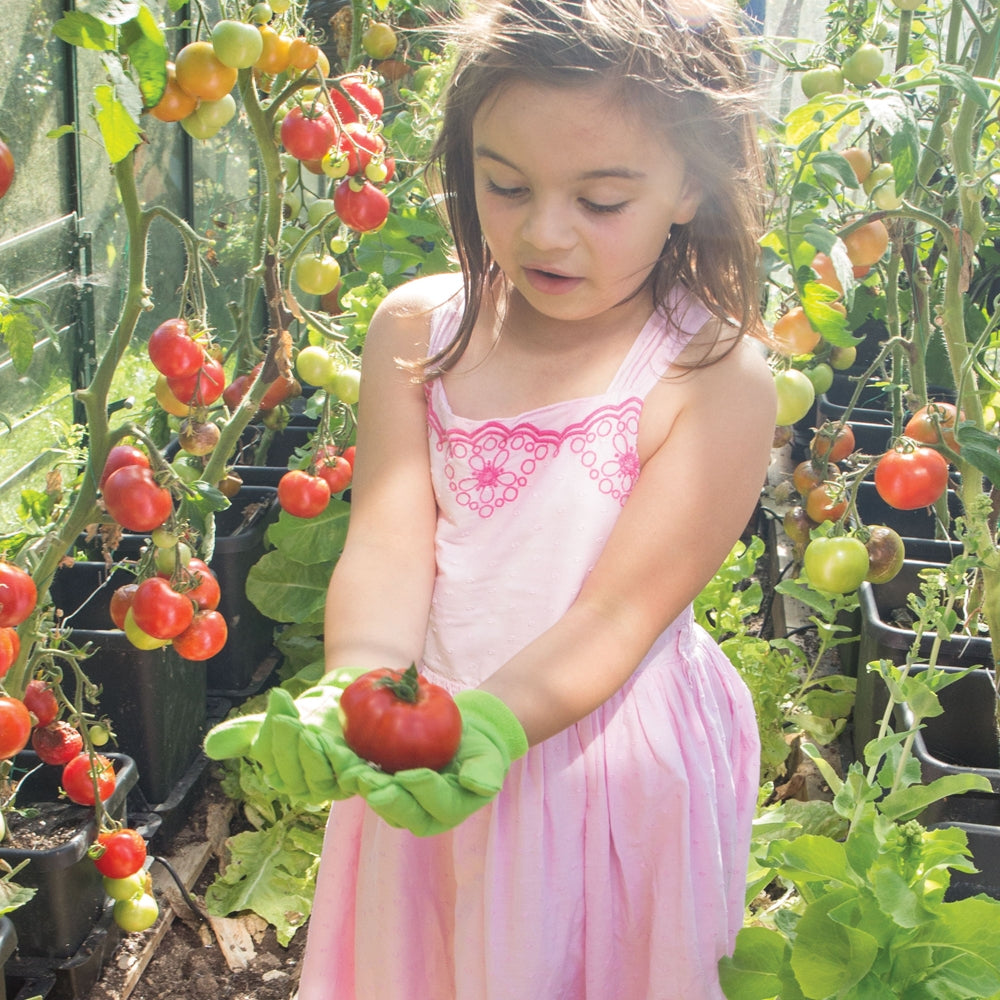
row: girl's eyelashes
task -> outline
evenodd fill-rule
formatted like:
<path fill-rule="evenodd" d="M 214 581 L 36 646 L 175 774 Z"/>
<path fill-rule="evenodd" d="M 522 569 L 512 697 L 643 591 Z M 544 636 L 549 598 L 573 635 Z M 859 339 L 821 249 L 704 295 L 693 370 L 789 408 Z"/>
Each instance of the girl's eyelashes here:
<path fill-rule="evenodd" d="M 625 201 L 611 204 L 597 203 L 581 197 L 580 204 L 589 212 L 601 215 L 617 214 L 623 212 L 627 207 L 629 203 Z M 512 200 L 523 197 L 527 192 L 527 188 L 518 186 L 510 187 L 502 187 L 487 177 L 486 182 L 486 188 L 489 193 Z"/>

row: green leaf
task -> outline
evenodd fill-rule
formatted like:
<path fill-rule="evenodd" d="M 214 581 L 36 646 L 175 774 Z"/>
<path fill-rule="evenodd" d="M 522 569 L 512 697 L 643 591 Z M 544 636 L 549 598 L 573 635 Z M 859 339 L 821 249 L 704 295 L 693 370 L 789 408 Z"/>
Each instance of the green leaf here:
<path fill-rule="evenodd" d="M 936 68 L 937 73 L 944 81 L 960 90 L 966 97 L 985 111 L 988 111 L 992 103 L 986 92 L 962 65 L 939 64 Z"/>
<path fill-rule="evenodd" d="M 19 908 L 29 901 L 36 893 L 37 889 L 24 887 L 5 878 L 0 881 L 0 916 L 9 913 Z"/>
<path fill-rule="evenodd" d="M 25 312 L 17 311 L 10 313 L 0 314 L 0 332 L 6 345 L 15 369 L 20 376 L 26 373 L 32 360 L 35 338 L 36 326 Z"/>
<path fill-rule="evenodd" d="M 956 426 L 956 438 L 962 450 L 962 457 L 973 465 L 988 478 L 993 485 L 1000 486 L 1000 455 L 997 438 L 993 435 L 983 430 L 970 421 L 963 421 Z"/>
<path fill-rule="evenodd" d="M 984 774 L 970 773 L 945 775 L 927 784 L 914 785 L 890 793 L 880 802 L 880 810 L 886 816 L 897 821 L 901 821 L 919 816 L 929 805 L 948 797 L 974 791 L 989 793 L 993 788 Z"/>
<path fill-rule="evenodd" d="M 126 105 L 118 97 L 115 89 L 108 85 L 100 85 L 95 88 L 95 100 L 97 107 L 94 116 L 100 129 L 108 155 L 112 163 L 118 163 L 138 145 L 141 139 L 141 132 L 137 123 L 137 118 L 130 113 Z"/>
<path fill-rule="evenodd" d="M 67 44 L 98 51 L 113 51 L 116 47 L 116 32 L 114 27 L 88 13 L 77 11 L 68 11 L 53 27 L 53 33 Z"/>
<path fill-rule="evenodd" d="M 979 896 L 941 905 L 938 909 L 936 921 L 922 928 L 918 941 L 927 941 L 934 946 L 937 962 L 931 977 L 936 992 L 930 995 L 939 998 L 974 1000 L 994 997 L 1000 990 L 1000 935 L 994 932 L 1000 921 L 1000 901 Z"/>
<path fill-rule="evenodd" d="M 810 164 L 818 177 L 827 178 L 839 185 L 850 188 L 857 187 L 857 178 L 848 160 L 838 152 L 830 151 L 819 152 L 810 162 Z"/>
<path fill-rule="evenodd" d="M 912 118 L 906 118 L 906 126 L 891 135 L 890 142 L 890 159 L 893 169 L 893 182 L 895 190 L 900 195 L 910 187 L 916 177 L 921 149 L 920 138 L 916 125 Z"/>
<path fill-rule="evenodd" d="M 763 927 L 750 926 L 738 930 L 733 956 L 723 957 L 719 963 L 720 984 L 728 1000 L 771 1000 L 778 995 L 781 988 L 780 971 L 787 961 L 790 950 L 787 941 L 781 934 Z"/>
<path fill-rule="evenodd" d="M 287 622 L 323 622 L 325 598 L 330 576 L 330 565 L 326 563 L 306 565 L 290 559 L 280 551 L 273 551 L 264 554 L 248 573 L 246 589 L 248 598 L 266 615 L 276 621 Z"/>
<path fill-rule="evenodd" d="M 291 560 L 306 565 L 331 563 L 339 557 L 345 541 L 351 505 L 338 498 L 333 498 L 323 512 L 315 518 L 301 519 L 282 511 L 277 521 L 268 529 L 267 540 Z M 327 573 L 332 568 L 327 565 Z"/>
<path fill-rule="evenodd" d="M 139 76 L 139 87 L 146 107 L 153 107 L 160 99 L 166 87 L 167 76 L 166 67 L 168 52 L 164 35 L 153 15 L 145 5 L 140 5 L 137 15 L 122 28 L 121 51 L 128 57 Z"/>
<path fill-rule="evenodd" d="M 844 884 L 853 884 L 857 879 L 849 864 L 844 845 L 827 837 L 806 834 L 789 841 L 777 841 L 773 843 L 767 857 L 767 863 L 778 869 L 784 877 L 796 882 L 838 882 Z"/>

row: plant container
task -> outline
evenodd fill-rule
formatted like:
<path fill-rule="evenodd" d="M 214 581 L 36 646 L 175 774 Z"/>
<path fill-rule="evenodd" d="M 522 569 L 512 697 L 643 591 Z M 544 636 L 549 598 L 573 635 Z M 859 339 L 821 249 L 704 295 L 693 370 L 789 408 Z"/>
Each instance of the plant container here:
<path fill-rule="evenodd" d="M 199 752 L 206 727 L 206 673 L 204 663 L 183 660 L 169 645 L 155 650 L 139 650 L 112 623 L 108 604 L 115 588 L 135 579 L 126 569 L 109 569 L 104 563 L 78 561 L 57 571 L 49 591 L 57 607 L 63 612 L 70 642 L 80 647 L 88 643 L 93 653 L 83 663 L 84 672 L 101 690 L 95 714 L 108 715 L 115 733 L 118 749 L 135 760 L 139 775 L 138 784 L 148 801 L 158 803 L 168 798 L 173 788 Z M 67 672 L 65 684 L 71 697 L 74 686 Z"/>
<path fill-rule="evenodd" d="M 9 916 L 1 916 L 0 921 L 0 1000 L 8 1000 L 8 992 L 6 988 L 6 967 L 8 962 L 13 956 L 17 946 L 17 936 L 15 927 Z"/>
<path fill-rule="evenodd" d="M 13 867 L 27 860 L 28 864 L 16 875 L 17 884 L 37 889 L 31 900 L 9 914 L 16 932 L 19 958 L 41 959 L 49 962 L 73 959 L 104 915 L 107 900 L 101 875 L 86 853 L 97 834 L 97 825 L 93 809 L 72 804 L 59 796 L 62 769 L 41 763 L 33 752 L 25 751 L 15 757 L 15 775 L 26 775 L 20 786 L 16 801 L 19 808 L 31 806 L 39 810 L 39 822 L 44 822 L 46 832 L 60 834 L 59 846 L 37 849 L 0 845 L 0 860 Z M 127 822 L 127 797 L 139 777 L 135 762 L 126 754 L 106 753 L 116 768 L 117 784 L 105 807 L 110 817 L 121 822 Z"/>

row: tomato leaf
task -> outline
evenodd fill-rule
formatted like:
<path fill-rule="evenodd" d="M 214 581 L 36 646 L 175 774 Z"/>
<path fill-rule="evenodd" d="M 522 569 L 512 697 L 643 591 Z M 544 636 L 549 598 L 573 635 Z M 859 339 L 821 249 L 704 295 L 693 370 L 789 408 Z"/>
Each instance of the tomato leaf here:
<path fill-rule="evenodd" d="M 62 19 L 53 26 L 53 34 L 68 44 L 98 51 L 113 51 L 116 46 L 116 32 L 112 26 L 88 13 L 76 11 L 70 11 L 63 14 Z"/>
<path fill-rule="evenodd" d="M 961 448 L 962 457 L 974 466 L 988 478 L 993 485 L 1000 486 L 1000 454 L 996 437 L 978 427 L 974 422 L 966 421 L 958 424 L 956 428 L 956 438 Z"/>
<path fill-rule="evenodd" d="M 825 179 L 851 189 L 857 185 L 857 178 L 851 165 L 841 153 L 830 151 L 821 151 L 811 161 L 811 165 L 817 177 Z"/>
<path fill-rule="evenodd" d="M 143 5 L 135 18 L 126 23 L 122 30 L 120 49 L 129 58 L 139 75 L 139 86 L 146 107 L 156 106 L 166 87 L 167 77 L 166 66 L 168 54 L 164 35 L 149 9 Z"/>
<path fill-rule="evenodd" d="M 957 88 L 968 98 L 984 110 L 988 111 L 992 103 L 986 92 L 969 72 L 966 68 L 960 65 L 952 65 L 938 64 L 937 73 L 941 78 Z"/>
<path fill-rule="evenodd" d="M 109 158 L 113 164 L 122 160 L 140 142 L 141 133 L 137 123 L 141 105 L 135 85 L 128 81 L 123 81 L 122 86 L 98 85 L 94 92 L 96 107 L 94 115 L 100 129 Z M 127 104 L 118 97 L 119 93 L 126 93 Z M 130 112 L 130 106 L 136 109 L 134 114 Z M 134 93 L 127 93 L 129 86 Z"/>

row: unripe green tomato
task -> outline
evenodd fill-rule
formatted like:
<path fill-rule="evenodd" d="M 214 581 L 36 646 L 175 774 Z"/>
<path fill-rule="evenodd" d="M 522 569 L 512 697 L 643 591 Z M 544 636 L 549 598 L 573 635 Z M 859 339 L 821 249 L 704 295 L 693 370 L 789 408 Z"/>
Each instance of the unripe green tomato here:
<path fill-rule="evenodd" d="M 838 594 L 846 594 L 855 591 L 864 581 L 869 569 L 869 556 L 865 545 L 857 538 L 845 536 L 814 538 L 806 547 L 803 559 L 803 566 L 810 585 L 820 590 Z"/>
<path fill-rule="evenodd" d="M 864 191 L 869 194 L 874 205 L 880 209 L 888 211 L 900 208 L 904 201 L 897 193 L 894 178 L 894 169 L 891 163 L 884 162 L 875 166 L 863 184 Z"/>
<path fill-rule="evenodd" d="M 327 176 L 336 179 L 344 178 L 347 174 L 350 166 L 350 159 L 346 151 L 335 148 L 325 153 L 321 161 L 321 170 Z"/>
<path fill-rule="evenodd" d="M 311 203 L 307 211 L 307 217 L 310 226 L 315 226 L 330 216 L 335 214 L 334 203 L 332 199 L 317 199 Z"/>
<path fill-rule="evenodd" d="M 813 386 L 817 396 L 827 392 L 832 387 L 834 375 L 833 368 L 829 364 L 822 362 L 805 369 L 804 372 L 809 379 Z"/>
<path fill-rule="evenodd" d="M 214 136 L 235 117 L 237 109 L 235 100 L 231 94 L 226 94 L 220 99 L 213 101 L 201 101 L 195 111 L 180 121 L 182 128 L 195 139 L 204 140 Z"/>
<path fill-rule="evenodd" d="M 174 545 L 166 548 L 155 548 L 154 561 L 159 573 L 172 574 L 178 565 L 187 567 L 193 554 L 190 546 L 183 542 L 178 542 Z"/>
<path fill-rule="evenodd" d="M 295 183 L 300 178 L 301 165 L 300 161 L 288 154 L 283 152 L 280 157 L 282 169 L 285 175 L 286 184 L 290 185 Z"/>
<path fill-rule="evenodd" d="M 329 241 L 329 246 L 331 251 L 335 254 L 341 254 L 347 251 L 349 245 L 347 240 L 338 235 L 333 237 Z"/>
<path fill-rule="evenodd" d="M 291 7 L 291 0 L 268 0 L 269 3 L 272 10 L 275 14 L 280 14 L 285 12 Z"/>
<path fill-rule="evenodd" d="M 235 68 L 249 68 L 260 58 L 263 48 L 263 41 L 261 33 L 254 25 L 234 20 L 222 20 L 216 24 L 212 31 L 211 42 L 216 56 L 224 65 Z"/>
<path fill-rule="evenodd" d="M 346 368 L 336 372 L 326 386 L 340 401 L 348 405 L 352 405 L 358 402 L 360 391 L 360 372 L 354 369 Z"/>
<path fill-rule="evenodd" d="M 303 200 L 299 189 L 294 190 L 286 191 L 283 197 L 284 213 L 287 220 L 292 221 L 298 218 L 302 208 Z"/>
<path fill-rule="evenodd" d="M 96 723 L 89 727 L 88 733 L 91 743 L 96 747 L 101 747 L 106 745 L 110 739 L 110 733 L 108 729 L 104 724 Z"/>
<path fill-rule="evenodd" d="M 364 32 L 362 36 L 362 45 L 366 53 L 372 58 L 378 60 L 384 60 L 393 54 L 397 46 L 397 40 L 396 33 L 390 25 L 382 22 L 372 22 Z"/>
<path fill-rule="evenodd" d="M 179 480 L 184 483 L 192 483 L 198 480 L 200 476 L 200 470 L 194 466 L 183 460 L 177 458 L 171 465 L 172 470 Z"/>
<path fill-rule="evenodd" d="M 336 287 L 340 280 L 341 270 L 339 263 L 335 257 L 326 254 L 320 255 L 308 254 L 299 258 L 296 262 L 294 270 L 294 277 L 297 285 L 303 292 L 321 296 L 330 292 Z"/>
<path fill-rule="evenodd" d="M 328 351 L 321 346 L 311 345 L 299 351 L 296 361 L 296 370 L 301 379 L 308 384 L 319 387 L 327 384 L 336 373 L 336 366 Z"/>
<path fill-rule="evenodd" d="M 258 25 L 265 24 L 270 21 L 273 15 L 273 10 L 269 3 L 263 2 L 258 2 L 251 8 L 250 15 L 250 19 L 253 23 Z"/>
<path fill-rule="evenodd" d="M 127 638 L 136 648 L 149 651 L 164 647 L 169 644 L 171 640 L 161 640 L 149 635 L 135 623 L 131 608 L 129 608 L 125 617 L 123 630 Z"/>
<path fill-rule="evenodd" d="M 857 347 L 852 345 L 845 347 L 834 347 L 831 352 L 830 359 L 830 363 L 834 370 L 843 371 L 850 369 L 855 363 L 857 356 Z"/>
<path fill-rule="evenodd" d="M 151 536 L 154 546 L 159 549 L 168 549 L 177 545 L 179 540 L 176 534 L 175 534 L 168 529 L 163 527 L 159 527 L 153 531 Z"/>
<path fill-rule="evenodd" d="M 136 933 L 146 930 L 155 923 L 159 915 L 158 905 L 154 897 L 144 892 L 138 896 L 116 902 L 113 911 L 114 921 L 127 933 Z"/>
<path fill-rule="evenodd" d="M 844 75 L 840 68 L 832 64 L 827 64 L 805 71 L 800 80 L 800 85 L 805 98 L 810 99 L 822 93 L 841 93 L 844 88 Z"/>
<path fill-rule="evenodd" d="M 875 81 L 884 69 L 884 57 L 881 49 L 870 42 L 865 42 L 857 50 L 845 59 L 843 66 L 843 75 L 846 80 L 855 86 L 865 86 Z"/>
<path fill-rule="evenodd" d="M 117 901 L 131 899 L 145 892 L 145 873 L 138 872 L 125 878 L 117 879 L 104 876 L 103 881 L 104 890 L 108 896 Z"/>
<path fill-rule="evenodd" d="M 776 425 L 781 426 L 795 424 L 809 413 L 815 401 L 815 390 L 810 380 L 802 371 L 795 369 L 786 369 L 775 374 L 774 379 L 777 396 L 777 411 L 775 421 Z"/>
<path fill-rule="evenodd" d="M 891 0 L 897 9 L 905 11 L 914 11 L 920 8 L 926 0 Z"/>

